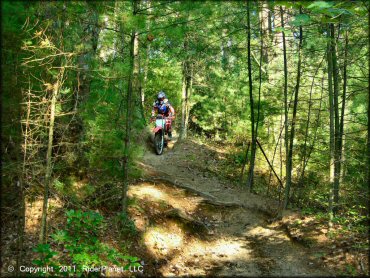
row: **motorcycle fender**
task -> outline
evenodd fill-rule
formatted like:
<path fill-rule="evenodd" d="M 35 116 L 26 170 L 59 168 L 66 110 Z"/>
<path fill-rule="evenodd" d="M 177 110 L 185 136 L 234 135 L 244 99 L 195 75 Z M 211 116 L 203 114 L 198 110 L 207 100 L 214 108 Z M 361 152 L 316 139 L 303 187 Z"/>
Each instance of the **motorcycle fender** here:
<path fill-rule="evenodd" d="M 159 131 L 163 129 L 160 127 L 155 127 L 153 130 L 154 133 L 157 133 Z"/>

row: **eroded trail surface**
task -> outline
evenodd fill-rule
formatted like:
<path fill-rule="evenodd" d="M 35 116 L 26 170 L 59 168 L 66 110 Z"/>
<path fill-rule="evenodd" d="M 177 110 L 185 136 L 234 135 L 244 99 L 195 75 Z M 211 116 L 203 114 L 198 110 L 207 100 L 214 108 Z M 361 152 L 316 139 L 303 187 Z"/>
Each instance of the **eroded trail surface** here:
<path fill-rule="evenodd" d="M 202 146 L 192 146 L 191 142 L 177 144 L 171 149 L 167 149 L 163 156 L 157 156 L 149 149 L 146 154 L 141 166 L 146 170 L 146 179 L 129 187 L 129 195 L 133 201 L 130 210 L 136 226 L 143 235 L 143 241 L 154 261 L 152 267 L 156 268 L 159 275 L 168 276 L 206 275 L 215 276 L 330 276 L 325 270 L 320 269 L 313 256 L 311 250 L 291 241 L 282 228 L 275 224 L 268 224 L 266 212 L 272 208 L 275 204 L 258 196 L 247 193 L 245 189 L 230 185 L 227 180 L 223 180 L 211 173 L 206 173 L 201 169 L 191 167 L 187 158 L 190 151 L 196 155 L 197 160 L 204 159 Z"/>

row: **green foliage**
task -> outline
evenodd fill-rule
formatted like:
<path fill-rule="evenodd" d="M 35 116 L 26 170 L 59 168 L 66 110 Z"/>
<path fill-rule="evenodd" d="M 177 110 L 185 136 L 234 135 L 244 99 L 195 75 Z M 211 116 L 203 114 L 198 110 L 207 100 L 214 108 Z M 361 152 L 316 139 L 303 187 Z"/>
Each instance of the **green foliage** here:
<path fill-rule="evenodd" d="M 137 230 L 134 222 L 128 217 L 126 213 L 122 212 L 119 212 L 117 216 L 117 220 L 119 224 L 121 234 L 124 236 L 127 235 L 135 235 L 137 234 Z"/>
<path fill-rule="evenodd" d="M 310 23 L 311 19 L 309 15 L 305 14 L 299 14 L 295 16 L 294 20 L 290 22 L 291 25 L 296 26 L 303 26 Z"/>
<path fill-rule="evenodd" d="M 330 8 L 334 5 L 333 4 L 332 2 L 320 1 L 316 1 L 314 2 L 308 6 L 309 9 L 318 10 L 320 10 Z"/>
<path fill-rule="evenodd" d="M 122 91 L 126 84 L 121 81 L 116 88 L 113 84 L 105 83 L 100 81 L 96 81 L 91 84 L 91 90 L 89 99 L 85 104 L 83 108 L 82 116 L 86 126 L 86 130 L 84 138 L 84 155 L 88 161 L 89 169 L 98 169 L 111 178 L 116 179 L 122 178 L 124 174 L 122 170 L 121 161 L 123 157 L 125 149 L 124 143 L 125 133 L 125 113 L 126 105 L 123 99 L 125 96 L 116 92 Z M 132 128 L 137 132 L 133 134 L 134 139 L 143 127 L 143 123 L 140 120 L 138 108 L 136 105 L 133 112 L 135 115 Z M 139 146 L 135 146 L 135 140 L 132 140 L 132 146 L 130 152 L 130 161 L 141 154 Z M 98 107 L 95 103 L 99 103 Z"/>
<path fill-rule="evenodd" d="M 32 261 L 33 264 L 40 267 L 45 266 L 49 266 L 56 270 L 58 269 L 58 264 L 54 262 L 53 257 L 57 255 L 58 253 L 54 251 L 52 251 L 49 244 L 40 244 L 35 248 L 33 248 L 33 252 L 37 253 L 37 254 L 39 258 L 37 259 Z M 47 275 L 47 273 L 40 273 L 38 274 L 43 274 L 43 276 Z"/>
<path fill-rule="evenodd" d="M 66 257 L 52 258 L 59 253 L 52 251 L 49 244 L 39 245 L 33 250 L 41 257 L 33 262 L 36 266 L 54 266 L 57 270 L 59 265 L 68 265 L 68 262 L 77 267 L 74 269 L 68 269 L 70 275 L 85 276 L 84 267 L 120 265 L 124 264 L 126 270 L 131 266 L 139 266 L 139 258 L 130 256 L 124 255 L 119 251 L 100 241 L 99 236 L 104 224 L 104 218 L 100 214 L 93 211 L 70 210 L 66 212 L 67 221 L 65 230 L 58 230 L 52 236 L 54 242 L 58 244 L 59 248 L 67 251 Z M 94 274 L 99 276 L 99 272 Z M 129 222 L 126 218 L 126 224 Z"/>

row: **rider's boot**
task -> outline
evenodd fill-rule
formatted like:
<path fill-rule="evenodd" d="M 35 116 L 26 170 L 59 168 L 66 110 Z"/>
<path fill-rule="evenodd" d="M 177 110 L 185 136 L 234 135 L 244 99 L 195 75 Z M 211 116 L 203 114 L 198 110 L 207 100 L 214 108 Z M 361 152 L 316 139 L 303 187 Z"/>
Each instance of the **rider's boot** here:
<path fill-rule="evenodd" d="M 168 131 L 168 140 L 171 141 L 172 139 L 172 131 Z"/>

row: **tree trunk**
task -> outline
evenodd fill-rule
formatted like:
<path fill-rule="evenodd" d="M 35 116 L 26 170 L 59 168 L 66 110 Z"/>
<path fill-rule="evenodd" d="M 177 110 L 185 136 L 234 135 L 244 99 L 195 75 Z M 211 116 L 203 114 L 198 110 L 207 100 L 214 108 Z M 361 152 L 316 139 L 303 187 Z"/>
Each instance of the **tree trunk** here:
<path fill-rule="evenodd" d="M 272 164 L 271 164 L 260 143 L 257 138 L 256 141 L 262 153 L 265 158 L 265 159 L 269 166 L 272 171 L 277 179 L 280 185 L 282 185 L 282 183 L 279 177 L 275 171 Z"/>
<path fill-rule="evenodd" d="M 190 108 L 189 105 L 189 101 L 192 85 L 192 65 L 188 58 L 186 58 L 186 59 L 183 63 L 183 67 L 182 71 L 183 75 L 182 82 L 182 108 L 181 127 L 180 138 L 183 139 L 187 138 L 188 124 Z M 186 53 L 188 49 L 188 37 L 186 34 L 184 44 L 184 49 Z"/>
<path fill-rule="evenodd" d="M 313 88 L 315 84 L 315 79 L 323 61 L 322 59 L 319 65 L 316 69 L 313 77 L 312 80 L 309 97 L 309 104 L 307 116 L 307 121 L 305 131 L 304 142 L 303 151 L 303 155 L 301 165 L 301 172 L 298 183 L 298 191 L 302 193 L 303 181 L 306 167 L 308 159 L 307 148 L 308 135 L 309 127 L 311 119 L 312 99 L 312 96 Z M 321 99 L 320 101 L 320 107 L 321 105 Z M 299 192 L 298 195 L 300 195 Z"/>
<path fill-rule="evenodd" d="M 330 188 L 333 189 L 334 187 L 334 161 L 335 157 L 334 155 L 335 151 L 334 130 L 334 115 L 333 92 L 333 82 L 332 77 L 333 73 L 332 56 L 332 50 L 331 43 L 332 42 L 328 41 L 327 46 L 327 52 L 328 74 L 328 80 L 329 102 L 329 107 L 330 129 L 330 181 Z M 333 214 L 333 192 L 329 196 L 329 212 L 331 218 Z M 331 36 L 330 33 L 330 26 L 328 26 L 327 32 L 328 40 Z"/>
<path fill-rule="evenodd" d="M 339 108 L 338 101 L 339 91 L 338 70 L 337 61 L 336 48 L 335 33 L 334 24 L 330 24 L 331 38 L 331 48 L 333 71 L 333 78 L 334 92 L 333 96 L 334 112 L 334 149 L 335 147 L 334 156 L 334 177 L 333 200 L 334 204 L 333 209 L 333 213 L 336 212 L 339 200 L 339 191 L 340 183 L 339 185 L 340 177 L 340 165 L 341 147 L 339 131 Z"/>
<path fill-rule="evenodd" d="M 257 141 L 258 133 L 258 128 L 260 116 L 260 103 L 261 97 L 262 77 L 262 65 L 263 59 L 266 64 L 267 62 L 267 58 L 265 61 L 264 59 L 266 54 L 266 57 L 268 53 L 264 53 L 264 48 L 265 50 L 264 44 L 263 35 L 263 20 L 265 20 L 261 18 L 260 23 L 260 52 L 259 71 L 259 87 L 258 94 L 257 113 L 257 117 L 255 131 L 255 137 Z M 261 8 L 263 12 L 263 5 Z M 265 15 L 268 16 L 268 14 Z"/>
<path fill-rule="evenodd" d="M 144 68 L 144 72 L 143 83 L 141 87 L 140 94 L 141 92 L 141 105 L 142 115 L 145 122 L 145 97 L 147 82 L 148 71 L 149 67 L 150 51 L 150 41 L 148 41 L 146 47 L 146 52 Z M 150 18 L 147 18 L 146 25 L 146 30 L 148 33 L 149 35 L 150 27 Z M 148 8 L 148 12 L 150 15 L 151 9 L 151 0 L 147 1 Z"/>
<path fill-rule="evenodd" d="M 320 118 L 322 103 L 324 87 L 324 80 L 322 77 L 322 83 L 321 90 L 322 88 L 320 99 L 319 107 L 316 120 L 315 121 L 315 128 L 314 135 L 312 141 L 312 143 L 307 153 L 303 162 L 302 170 L 299 182 L 302 186 L 299 187 L 298 197 L 298 201 L 302 199 L 303 187 L 303 182 L 306 168 L 310 157 L 314 147 L 316 141 L 317 133 L 320 123 Z"/>
<path fill-rule="evenodd" d="M 23 263 L 24 246 L 24 242 L 25 216 L 25 196 L 24 192 L 25 186 L 24 186 L 26 178 L 25 176 L 26 170 L 26 163 L 28 143 L 28 139 L 30 127 L 29 121 L 30 121 L 31 106 L 30 89 L 27 94 L 28 98 L 27 105 L 27 109 L 25 126 L 24 139 L 23 154 L 22 173 L 22 177 L 18 183 L 19 196 L 20 204 L 18 214 L 18 230 L 17 251 L 16 272 L 17 276 L 21 276 L 20 267 Z M 30 82 L 28 86 L 31 86 Z"/>
<path fill-rule="evenodd" d="M 125 142 L 123 164 L 124 177 L 123 182 L 122 210 L 125 214 L 127 211 L 127 192 L 128 188 L 129 168 L 130 141 L 131 134 L 131 130 L 132 114 L 133 114 L 132 107 L 132 97 L 134 92 L 138 93 L 139 87 L 139 64 L 138 60 L 139 48 L 138 32 L 136 30 L 132 30 L 131 34 L 130 51 L 130 71 L 128 84 L 127 95 L 127 102 L 125 136 Z M 133 15 L 136 16 L 138 5 L 138 1 L 133 1 L 134 9 Z"/>
<path fill-rule="evenodd" d="M 342 181 L 344 176 L 344 141 L 344 119 L 346 108 L 345 103 L 346 105 L 346 101 L 347 79 L 347 67 L 348 45 L 348 31 L 346 31 L 345 36 L 344 56 L 343 73 L 343 85 L 342 100 L 341 113 L 339 131 L 339 138 L 338 140 L 340 145 L 338 146 L 339 156 L 339 162 L 340 160 L 338 172 L 340 176 L 339 181 L 339 185 Z"/>
<path fill-rule="evenodd" d="M 186 103 L 186 107 L 185 105 L 186 110 L 185 117 L 184 128 L 186 132 L 186 137 L 187 135 L 188 127 L 190 112 L 190 100 L 192 92 L 193 80 L 193 64 L 191 63 L 189 63 L 189 75 L 187 80 L 187 84 Z"/>
<path fill-rule="evenodd" d="M 286 48 L 285 33 L 283 29 L 282 32 L 282 39 L 283 49 L 284 69 L 284 125 L 285 129 L 284 134 L 285 156 L 286 160 L 286 176 L 288 172 L 288 162 L 287 164 L 288 158 L 288 149 L 289 151 L 288 144 L 288 134 L 289 130 L 288 125 L 288 91 L 287 93 L 288 87 L 288 83 L 287 85 L 288 79 L 288 72 L 287 63 Z M 284 28 L 284 18 L 283 16 L 284 12 L 282 6 L 280 6 L 280 10 L 281 24 L 282 28 Z"/>
<path fill-rule="evenodd" d="M 271 25 L 270 12 L 269 7 L 267 1 L 262 1 L 260 11 L 259 13 L 260 17 L 260 32 L 262 43 L 263 41 L 262 36 L 266 36 L 266 34 L 268 31 L 270 35 Z M 264 45 L 264 47 L 262 47 L 262 55 L 263 59 L 262 59 L 265 64 L 267 64 L 268 60 L 268 49 L 267 45 Z"/>
<path fill-rule="evenodd" d="M 251 158 L 249 168 L 249 174 L 247 184 L 248 189 L 249 187 L 249 191 L 253 191 L 253 186 L 254 166 L 255 162 L 256 144 L 255 125 L 254 112 L 253 89 L 252 78 L 251 55 L 251 38 L 250 15 L 250 1 L 247 1 L 247 23 L 248 39 L 247 43 L 248 47 L 248 67 L 249 89 L 250 104 L 251 114 L 251 130 L 252 136 L 251 151 Z"/>
<path fill-rule="evenodd" d="M 280 155 L 280 177 L 282 177 L 282 163 L 281 159 L 282 155 L 281 149 L 282 139 L 281 139 L 283 128 L 284 130 L 283 124 L 283 120 L 282 113 L 281 113 L 280 117 L 280 121 L 279 131 L 280 129 L 279 135 L 275 140 L 276 144 L 275 144 L 273 156 L 271 164 L 274 165 L 274 164 L 276 153 L 278 147 L 279 145 Z M 272 170 L 270 168 L 269 177 L 267 194 L 268 196 L 269 192 L 271 185 Z M 279 187 L 280 189 L 280 186 Z"/>
<path fill-rule="evenodd" d="M 300 33 L 299 32 L 300 38 L 299 37 L 298 55 L 298 62 L 297 79 L 295 89 L 294 101 L 292 121 L 290 135 L 289 150 L 287 164 L 286 182 L 285 191 L 285 195 L 284 208 L 287 208 L 287 206 L 289 202 L 289 197 L 291 185 L 292 173 L 292 162 L 293 148 L 295 132 L 295 126 L 297 109 L 298 101 L 298 97 L 300 85 L 301 69 L 301 52 L 303 36 L 302 30 L 302 26 L 299 27 Z M 300 13 L 302 13 L 302 9 L 300 6 Z"/>
<path fill-rule="evenodd" d="M 41 220 L 40 243 L 44 244 L 46 241 L 47 233 L 46 235 L 47 229 L 47 218 L 48 200 L 49 188 L 51 183 L 52 169 L 52 159 L 53 137 L 54 132 L 55 110 L 56 102 L 58 95 L 60 87 L 64 74 L 65 67 L 63 66 L 60 71 L 58 78 L 54 86 L 52 96 L 50 109 L 49 128 L 48 143 L 46 159 L 46 165 L 45 180 L 43 202 L 43 207 Z"/>
<path fill-rule="evenodd" d="M 182 85 L 182 102 L 181 125 L 180 139 L 184 139 L 187 137 L 187 133 L 186 124 L 185 125 L 186 120 L 187 102 L 187 87 L 186 72 L 185 74 L 186 68 L 186 62 L 183 62 L 183 67 L 182 72 L 183 70 Z"/>
<path fill-rule="evenodd" d="M 250 145 L 250 141 L 248 141 L 247 146 L 247 148 L 244 162 L 243 162 L 241 174 L 240 179 L 240 184 L 244 183 L 243 182 L 243 178 L 245 173 L 245 167 L 248 162 L 248 156 Z"/>

